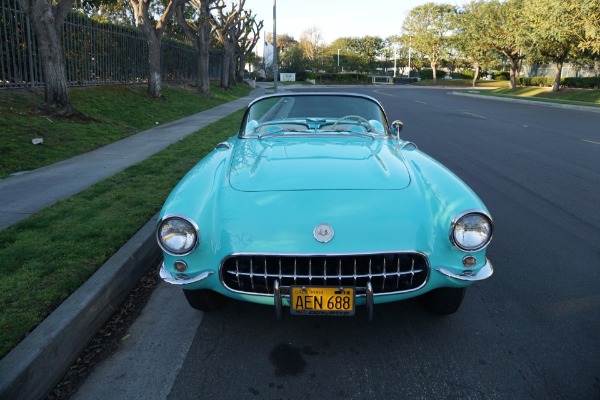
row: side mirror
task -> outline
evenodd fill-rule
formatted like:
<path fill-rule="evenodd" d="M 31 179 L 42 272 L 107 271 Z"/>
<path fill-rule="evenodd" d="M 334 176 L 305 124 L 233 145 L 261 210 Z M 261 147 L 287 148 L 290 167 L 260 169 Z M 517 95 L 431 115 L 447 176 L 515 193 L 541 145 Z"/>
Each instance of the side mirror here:
<path fill-rule="evenodd" d="M 403 122 L 399 120 L 395 120 L 392 124 L 392 127 L 395 131 L 397 139 L 401 138 L 400 137 L 400 133 L 403 128 Z"/>

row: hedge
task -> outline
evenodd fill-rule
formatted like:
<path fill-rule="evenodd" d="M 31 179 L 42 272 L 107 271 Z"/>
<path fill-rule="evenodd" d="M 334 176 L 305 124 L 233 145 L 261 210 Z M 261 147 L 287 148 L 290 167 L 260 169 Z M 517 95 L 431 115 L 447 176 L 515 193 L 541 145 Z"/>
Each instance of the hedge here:
<path fill-rule="evenodd" d="M 583 88 L 592 89 L 596 88 L 600 89 L 600 75 L 595 77 L 575 77 L 565 78 L 561 79 L 561 84 L 567 87 L 574 88 Z"/>
<path fill-rule="evenodd" d="M 600 88 L 600 77 L 569 77 L 569 78 L 560 78 L 560 85 L 569 88 L 580 88 L 589 89 Z M 519 77 L 519 84 L 526 86 L 533 86 L 550 87 L 554 85 L 555 79 L 554 77 Z"/>

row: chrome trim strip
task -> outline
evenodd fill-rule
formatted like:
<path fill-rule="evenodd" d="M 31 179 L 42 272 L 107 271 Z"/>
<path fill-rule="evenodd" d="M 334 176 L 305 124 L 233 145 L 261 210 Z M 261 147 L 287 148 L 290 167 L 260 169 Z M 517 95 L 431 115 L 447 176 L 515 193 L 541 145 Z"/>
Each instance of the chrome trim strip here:
<path fill-rule="evenodd" d="M 185 285 L 194 283 L 199 282 L 211 276 L 215 272 L 209 271 L 204 272 L 193 278 L 183 279 L 178 279 L 174 277 L 168 270 L 166 270 L 163 263 L 160 268 L 159 275 L 161 279 L 170 284 L 177 285 Z M 182 276 L 186 276 L 183 273 Z"/>
<path fill-rule="evenodd" d="M 486 257 L 486 264 L 475 274 L 468 270 L 459 275 L 452 272 L 442 267 L 435 268 L 435 270 L 448 277 L 463 281 L 467 281 L 474 282 L 484 280 L 490 277 L 493 273 L 493 266 L 491 262 Z"/>

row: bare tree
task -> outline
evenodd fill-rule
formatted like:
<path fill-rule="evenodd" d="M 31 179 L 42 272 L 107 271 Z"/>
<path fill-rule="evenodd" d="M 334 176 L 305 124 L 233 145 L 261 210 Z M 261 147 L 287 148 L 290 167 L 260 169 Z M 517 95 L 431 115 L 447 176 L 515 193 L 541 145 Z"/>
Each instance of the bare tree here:
<path fill-rule="evenodd" d="M 45 0 L 21 0 L 21 6 L 33 25 L 40 55 L 45 86 L 45 102 L 47 106 L 57 109 L 62 109 L 67 115 L 74 111 L 68 95 L 65 68 L 65 61 L 62 40 L 63 23 L 73 5 L 74 0 L 59 0 L 54 2 Z"/>
<path fill-rule="evenodd" d="M 151 0 L 129 0 L 133 8 L 137 25 L 141 27 L 147 39 L 149 59 L 148 60 L 148 95 L 153 98 L 163 98 L 161 88 L 162 84 L 161 71 L 161 43 L 164 31 L 173 14 L 178 3 L 184 0 L 169 0 L 162 14 L 154 26 L 153 26 L 149 11 Z"/>
<path fill-rule="evenodd" d="M 244 77 L 244 67 L 246 63 L 246 59 L 250 54 L 260 39 L 260 32 L 264 25 L 263 21 L 256 21 L 256 16 L 252 14 L 251 10 L 246 13 L 247 17 L 238 21 L 238 25 L 236 29 L 238 38 L 236 42 L 237 46 L 237 59 L 239 59 L 238 78 L 239 81 L 243 81 Z"/>
<path fill-rule="evenodd" d="M 186 21 L 184 13 L 184 2 L 179 4 L 176 11 L 177 22 L 187 36 L 192 42 L 195 48 L 197 56 L 197 79 L 196 84 L 198 92 L 204 95 L 210 95 L 211 91 L 210 85 L 209 64 L 210 53 L 209 53 L 211 37 L 211 21 L 212 17 L 211 12 L 213 3 L 217 0 L 193 0 L 189 3 L 198 11 L 196 22 L 192 21 Z"/>
<path fill-rule="evenodd" d="M 303 53 L 304 57 L 308 59 L 311 65 L 311 67 L 317 69 L 319 64 L 319 58 L 324 48 L 324 43 L 322 35 L 320 28 L 316 26 L 313 26 L 303 31 L 300 38 L 299 45 Z"/>
<path fill-rule="evenodd" d="M 232 63 L 234 63 L 235 53 L 237 44 L 236 27 L 239 21 L 247 18 L 247 14 L 242 15 L 242 11 L 245 4 L 245 0 L 240 0 L 237 6 L 232 2 L 230 11 L 223 11 L 226 8 L 224 0 L 218 0 L 215 8 L 217 12 L 217 16 L 211 20 L 214 31 L 224 48 L 224 52 L 221 73 L 221 88 L 228 89 L 230 85 L 232 73 Z"/>

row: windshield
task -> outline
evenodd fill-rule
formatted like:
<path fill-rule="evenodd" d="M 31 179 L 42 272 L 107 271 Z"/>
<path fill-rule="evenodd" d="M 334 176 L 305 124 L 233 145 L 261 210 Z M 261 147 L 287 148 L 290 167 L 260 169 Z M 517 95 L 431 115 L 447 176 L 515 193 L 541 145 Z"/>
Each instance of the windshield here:
<path fill-rule="evenodd" d="M 264 97 L 252 103 L 246 114 L 240 131 L 242 136 L 263 138 L 282 135 L 347 135 L 371 137 L 388 134 L 388 125 L 383 109 L 375 100 L 367 97 L 351 95 L 307 94 L 284 94 Z"/>

